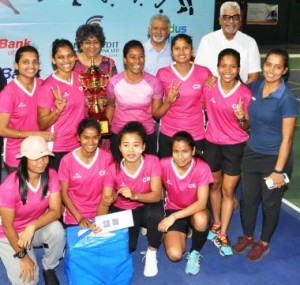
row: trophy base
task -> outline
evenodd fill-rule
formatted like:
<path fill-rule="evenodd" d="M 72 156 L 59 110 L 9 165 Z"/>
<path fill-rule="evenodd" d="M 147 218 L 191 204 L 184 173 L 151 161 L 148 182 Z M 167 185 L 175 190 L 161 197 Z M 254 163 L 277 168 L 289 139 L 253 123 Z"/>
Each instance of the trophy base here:
<path fill-rule="evenodd" d="M 106 136 L 110 135 L 110 131 L 109 124 L 108 120 L 98 120 L 99 124 L 100 124 L 101 132 L 101 136 Z"/>

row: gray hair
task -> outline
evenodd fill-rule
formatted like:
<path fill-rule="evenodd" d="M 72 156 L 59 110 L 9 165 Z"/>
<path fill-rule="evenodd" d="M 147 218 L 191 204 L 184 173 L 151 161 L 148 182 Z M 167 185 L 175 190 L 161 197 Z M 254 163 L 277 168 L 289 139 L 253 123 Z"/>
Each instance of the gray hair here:
<path fill-rule="evenodd" d="M 220 16 L 222 16 L 223 15 L 225 10 L 229 8 L 233 8 L 237 10 L 238 14 L 240 14 L 240 7 L 238 3 L 234 1 L 229 1 L 225 2 L 221 5 L 220 10 Z"/>
<path fill-rule="evenodd" d="M 168 16 L 161 14 L 157 14 L 151 17 L 149 26 L 151 26 L 155 20 L 160 20 L 165 21 L 168 25 L 169 28 L 170 26 L 170 20 Z"/>

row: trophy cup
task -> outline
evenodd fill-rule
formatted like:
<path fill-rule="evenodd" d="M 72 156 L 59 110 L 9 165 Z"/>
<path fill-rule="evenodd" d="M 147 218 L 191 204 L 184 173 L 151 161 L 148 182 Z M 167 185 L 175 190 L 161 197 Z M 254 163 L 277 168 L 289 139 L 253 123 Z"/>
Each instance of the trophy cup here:
<path fill-rule="evenodd" d="M 105 112 L 107 103 L 106 91 L 106 87 L 108 82 L 110 78 L 110 74 L 105 74 L 96 66 L 94 62 L 94 58 L 91 59 L 91 64 L 84 73 L 79 76 L 79 80 L 87 94 L 87 96 L 91 98 L 91 102 L 88 113 L 90 118 L 96 119 L 99 123 L 101 128 L 101 135 L 105 136 L 110 134 L 109 122 Z"/>

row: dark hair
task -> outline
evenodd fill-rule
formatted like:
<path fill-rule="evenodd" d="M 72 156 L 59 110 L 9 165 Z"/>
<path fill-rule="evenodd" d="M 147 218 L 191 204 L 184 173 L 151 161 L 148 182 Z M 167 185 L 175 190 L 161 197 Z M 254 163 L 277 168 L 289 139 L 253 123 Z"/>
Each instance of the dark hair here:
<path fill-rule="evenodd" d="M 66 46 L 70 48 L 74 53 L 75 55 L 75 51 L 73 45 L 69 40 L 63 39 L 57 39 L 53 41 L 52 46 L 52 57 L 54 58 L 56 54 L 57 53 L 59 48 L 63 47 L 67 47 Z"/>
<path fill-rule="evenodd" d="M 38 51 L 35 47 L 28 45 L 27 46 L 23 46 L 19 48 L 16 52 L 15 57 L 15 62 L 18 64 L 23 54 L 23 53 L 27 52 L 31 52 L 36 54 L 38 61 L 39 59 L 39 55 Z M 19 73 L 18 69 L 15 69 L 14 71 L 15 75 L 19 75 Z M 36 76 L 39 77 L 40 75 L 40 71 L 39 69 Z"/>
<path fill-rule="evenodd" d="M 122 160 L 123 157 L 119 149 L 119 147 L 121 144 L 122 139 L 125 134 L 134 133 L 138 135 L 142 140 L 143 144 L 145 144 L 146 143 L 147 135 L 146 131 L 144 127 L 140 122 L 135 121 L 131 121 L 127 123 L 126 123 L 124 127 L 120 130 L 117 136 L 115 149 L 112 149 L 112 153 L 117 171 L 120 169 L 120 164 Z"/>
<path fill-rule="evenodd" d="M 274 54 L 278 55 L 282 57 L 284 62 L 284 68 L 286 68 L 288 69 L 287 72 L 281 77 L 285 80 L 283 81 L 288 81 L 289 76 L 290 72 L 289 65 L 289 55 L 287 51 L 282 49 L 277 48 L 273 48 L 275 49 L 272 49 L 268 52 L 264 61 L 264 63 L 265 63 L 269 56 L 273 54 Z"/>
<path fill-rule="evenodd" d="M 17 169 L 16 175 L 16 179 L 20 180 L 19 181 L 19 191 L 23 205 L 26 204 L 28 188 L 29 175 L 28 172 L 28 159 L 27 157 L 23 157 L 20 159 L 20 163 Z M 41 180 L 42 192 L 41 199 L 44 199 L 46 196 L 48 191 L 49 177 L 49 164 L 48 164 L 45 170 L 41 175 Z"/>
<path fill-rule="evenodd" d="M 187 143 L 191 148 L 192 150 L 195 146 L 195 142 L 191 134 L 185 131 L 180 131 L 176 133 L 172 136 L 171 143 L 171 147 L 173 148 L 174 143 L 179 141 L 183 141 Z"/>
<path fill-rule="evenodd" d="M 173 39 L 172 37 L 171 46 L 171 50 L 175 44 L 177 40 L 181 39 L 183 40 L 193 48 L 193 44 L 192 37 L 186 34 L 180 34 L 176 35 Z"/>
<path fill-rule="evenodd" d="M 84 118 L 79 124 L 77 128 L 77 135 L 80 136 L 83 132 L 85 129 L 90 128 L 95 128 L 99 135 L 101 135 L 101 128 L 99 122 L 98 122 L 94 119 L 88 118 Z"/>
<path fill-rule="evenodd" d="M 127 58 L 126 57 L 128 54 L 130 49 L 134 48 L 138 48 L 142 49 L 143 53 L 145 53 L 144 50 L 143 44 L 140 41 L 136 40 L 130 40 L 132 41 L 128 41 L 124 46 L 123 51 L 123 58 Z"/>
<path fill-rule="evenodd" d="M 106 38 L 104 34 L 103 29 L 99 24 L 95 23 L 93 24 L 86 24 L 79 26 L 76 32 L 76 38 L 75 40 L 77 48 L 81 53 L 81 47 L 82 43 L 90 37 L 95 37 L 99 40 L 101 48 L 100 49 L 100 50 L 105 46 Z"/>
<path fill-rule="evenodd" d="M 235 58 L 237 66 L 240 67 L 240 53 L 234 49 L 228 48 L 224 49 L 218 54 L 218 60 L 217 65 L 219 68 L 220 62 L 225 56 L 233 56 Z M 242 81 L 239 74 L 238 74 L 236 78 L 234 79 Z"/>
<path fill-rule="evenodd" d="M 19 48 L 16 52 L 15 57 L 15 62 L 18 63 L 19 63 L 19 62 L 21 58 L 23 53 L 28 52 L 32 52 L 36 54 L 38 59 L 39 59 L 39 55 L 38 50 L 34 47 L 29 45 L 27 46 L 23 46 Z"/>

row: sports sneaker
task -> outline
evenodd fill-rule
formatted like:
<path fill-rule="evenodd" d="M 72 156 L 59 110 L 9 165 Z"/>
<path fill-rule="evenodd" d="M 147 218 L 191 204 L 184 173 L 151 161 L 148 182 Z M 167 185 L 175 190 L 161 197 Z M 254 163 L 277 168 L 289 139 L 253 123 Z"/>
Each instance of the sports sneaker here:
<path fill-rule="evenodd" d="M 246 249 L 252 245 L 254 241 L 254 239 L 253 237 L 249 238 L 247 236 L 243 235 L 244 236 L 239 236 L 238 239 L 237 243 L 235 245 L 234 244 L 232 248 L 235 253 L 239 254 L 245 251 L 245 249 Z"/>
<path fill-rule="evenodd" d="M 152 250 L 148 249 L 144 257 L 145 262 L 144 271 L 144 276 L 148 277 L 152 277 L 156 275 L 157 275 L 158 271 L 157 263 L 157 259 L 156 255 L 157 251 L 156 250 Z"/>
<path fill-rule="evenodd" d="M 213 224 L 210 229 L 207 237 L 207 240 L 214 241 L 214 240 L 219 232 L 220 232 L 221 226 L 221 224 Z"/>
<path fill-rule="evenodd" d="M 60 284 L 55 272 L 55 270 L 51 269 L 47 269 L 49 270 L 43 270 L 43 274 L 45 283 L 45 285 L 58 285 Z"/>
<path fill-rule="evenodd" d="M 247 259 L 250 261 L 258 261 L 265 255 L 269 253 L 269 249 L 268 245 L 264 245 L 262 241 L 258 241 L 260 242 L 254 242 L 252 245 L 251 249 L 247 255 Z"/>
<path fill-rule="evenodd" d="M 187 238 L 191 238 L 193 233 L 192 228 L 189 228 L 187 236 Z"/>
<path fill-rule="evenodd" d="M 233 255 L 233 253 L 232 249 L 230 245 L 230 242 L 227 236 L 225 235 L 220 235 L 218 234 L 213 241 L 215 245 L 219 248 L 219 252 L 221 256 L 229 256 Z"/>
<path fill-rule="evenodd" d="M 186 274 L 196 275 L 200 270 L 200 259 L 204 257 L 197 251 L 195 250 L 191 251 L 193 252 L 188 253 L 187 258 L 187 263 L 185 269 Z"/>

